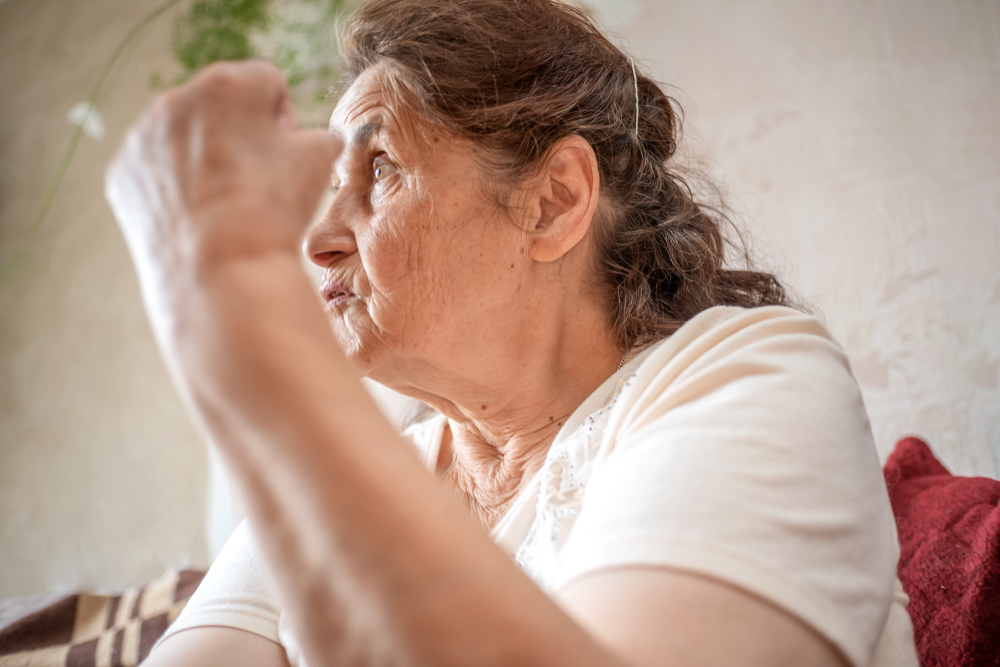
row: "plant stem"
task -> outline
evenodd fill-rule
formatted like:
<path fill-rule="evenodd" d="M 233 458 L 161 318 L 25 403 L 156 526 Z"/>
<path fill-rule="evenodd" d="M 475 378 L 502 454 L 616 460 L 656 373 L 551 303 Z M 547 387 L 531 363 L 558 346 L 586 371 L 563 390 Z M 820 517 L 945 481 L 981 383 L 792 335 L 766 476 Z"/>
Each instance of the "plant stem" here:
<path fill-rule="evenodd" d="M 44 194 L 40 205 L 27 232 L 29 237 L 35 233 L 48 214 L 81 138 L 86 121 L 96 108 L 104 85 L 112 69 L 127 47 L 147 26 L 172 7 L 178 4 L 182 0 L 166 0 L 141 18 L 120 41 L 104 65 L 88 97 L 90 108 L 88 114 L 73 132 L 66 151 Z M 0 286 L 4 285 L 16 266 L 26 253 L 23 249 L 17 249 L 0 264 Z"/>

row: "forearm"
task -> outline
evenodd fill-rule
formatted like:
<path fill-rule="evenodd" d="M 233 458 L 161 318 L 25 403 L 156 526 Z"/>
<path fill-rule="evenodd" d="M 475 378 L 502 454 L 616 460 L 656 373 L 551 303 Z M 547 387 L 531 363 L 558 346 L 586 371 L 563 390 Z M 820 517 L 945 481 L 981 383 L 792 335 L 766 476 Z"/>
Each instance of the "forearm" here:
<path fill-rule="evenodd" d="M 295 256 L 276 255 L 231 262 L 202 272 L 197 297 L 175 331 L 177 359 L 195 406 L 242 486 L 254 525 L 310 664 L 317 665 L 374 659 L 384 650 L 390 662 L 414 660 L 425 664 L 607 664 L 610 659 L 509 561 L 424 469 L 413 452 L 380 415 L 336 343 Z"/>

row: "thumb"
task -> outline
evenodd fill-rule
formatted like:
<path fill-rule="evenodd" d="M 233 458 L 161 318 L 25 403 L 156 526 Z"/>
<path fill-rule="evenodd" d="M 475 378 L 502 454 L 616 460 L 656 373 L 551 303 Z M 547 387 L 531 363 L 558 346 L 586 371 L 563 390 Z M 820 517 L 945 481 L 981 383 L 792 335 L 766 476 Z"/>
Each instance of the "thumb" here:
<path fill-rule="evenodd" d="M 324 182 L 328 181 L 334 163 L 339 156 L 343 149 L 343 142 L 339 135 L 331 133 L 323 129 L 309 129 L 295 132 L 295 143 L 302 159 L 307 162 L 303 166 L 311 172 L 318 172 Z"/>
<path fill-rule="evenodd" d="M 278 126 L 281 130 L 292 131 L 296 130 L 298 126 L 293 107 L 286 91 L 279 99 L 276 112 L 276 121 Z"/>
<path fill-rule="evenodd" d="M 294 139 L 297 167 L 296 172 L 300 175 L 299 186 L 302 199 L 308 210 L 310 220 L 312 213 L 318 205 L 324 193 L 328 189 L 333 165 L 343 149 L 343 142 L 340 137 L 320 128 L 295 132 Z"/>

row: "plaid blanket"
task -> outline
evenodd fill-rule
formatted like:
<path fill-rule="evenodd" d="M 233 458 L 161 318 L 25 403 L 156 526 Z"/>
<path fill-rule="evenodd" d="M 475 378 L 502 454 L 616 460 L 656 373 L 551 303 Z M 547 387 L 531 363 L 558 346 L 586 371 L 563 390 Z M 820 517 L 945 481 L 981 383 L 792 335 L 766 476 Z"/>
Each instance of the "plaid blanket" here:
<path fill-rule="evenodd" d="M 171 571 L 147 584 L 128 588 L 119 595 L 107 596 L 80 594 L 65 597 L 0 629 L 0 667 L 133 667 L 146 658 L 156 641 L 176 618 L 204 576 L 203 571 Z"/>

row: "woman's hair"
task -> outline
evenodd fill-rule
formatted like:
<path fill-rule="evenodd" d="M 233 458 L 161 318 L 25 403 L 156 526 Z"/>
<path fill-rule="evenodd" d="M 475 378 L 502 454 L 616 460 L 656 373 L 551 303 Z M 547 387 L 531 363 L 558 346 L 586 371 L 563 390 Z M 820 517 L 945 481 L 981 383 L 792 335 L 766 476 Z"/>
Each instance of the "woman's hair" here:
<path fill-rule="evenodd" d="M 719 209 L 700 205 L 672 161 L 680 135 L 679 111 L 656 83 L 634 68 L 629 58 L 600 33 L 583 12 L 555 0 L 370 0 L 353 15 L 341 44 L 348 84 L 373 65 L 385 67 L 393 90 L 424 119 L 481 147 L 498 199 L 540 168 L 559 139 L 578 134 L 592 145 L 600 172 L 602 204 L 594 223 L 596 272 L 607 290 L 614 336 L 621 347 L 643 346 L 669 335 L 698 313 L 714 305 L 756 306 L 789 304 L 789 297 L 773 274 L 724 268 L 726 245 L 720 226 L 729 222 Z"/>

